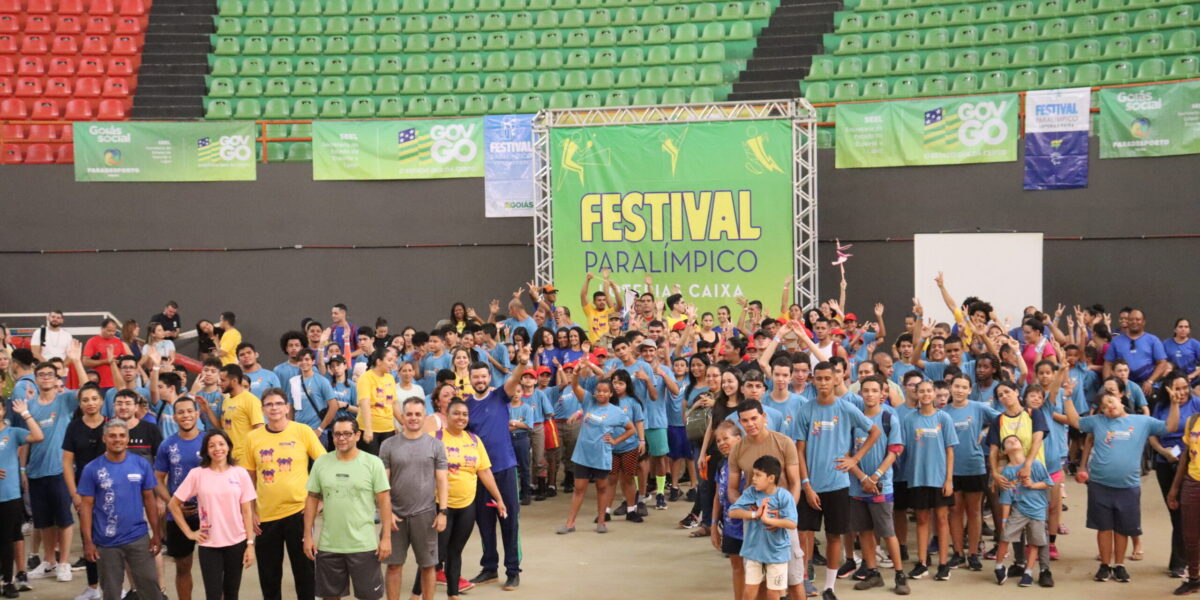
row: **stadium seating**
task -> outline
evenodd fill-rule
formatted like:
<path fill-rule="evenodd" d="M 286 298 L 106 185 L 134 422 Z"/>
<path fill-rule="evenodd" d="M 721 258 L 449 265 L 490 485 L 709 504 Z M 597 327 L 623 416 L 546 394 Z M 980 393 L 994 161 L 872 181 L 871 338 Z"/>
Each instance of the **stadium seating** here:
<path fill-rule="evenodd" d="M 1200 3 L 1169 0 L 1014 0 L 947 4 L 928 0 L 846 0 L 846 11 L 836 14 L 836 33 L 825 36 L 825 55 L 814 57 L 811 72 L 801 86 L 803 95 L 814 103 L 943 95 L 1021 91 L 1050 88 L 1123 84 L 1196 77 L 1200 66 L 1197 28 L 1200 24 Z"/>
<path fill-rule="evenodd" d="M 31 121 L 125 120 L 128 114 L 136 86 L 144 30 L 147 24 L 150 0 L 9 0 L 0 4 L 0 121 L 7 121 L 0 133 L 0 164 L 72 162 L 71 126 L 22 123 Z"/>
<path fill-rule="evenodd" d="M 756 34 L 764 27 L 779 0 L 753 0 L 651 4 L 650 0 L 220 0 L 205 99 L 206 119 L 264 119 L 268 120 L 472 115 L 534 111 L 544 107 L 615 106 L 724 99 L 754 48 Z M 304 155 L 307 151 L 294 145 L 283 155 Z"/>

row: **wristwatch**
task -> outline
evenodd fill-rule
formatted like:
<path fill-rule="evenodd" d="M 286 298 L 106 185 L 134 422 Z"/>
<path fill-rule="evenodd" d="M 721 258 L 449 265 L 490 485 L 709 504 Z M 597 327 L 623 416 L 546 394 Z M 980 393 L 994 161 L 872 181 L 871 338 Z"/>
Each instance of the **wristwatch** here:
<path fill-rule="evenodd" d="M 442 508 L 438 510 L 439 514 L 445 515 L 448 514 L 448 508 Z"/>

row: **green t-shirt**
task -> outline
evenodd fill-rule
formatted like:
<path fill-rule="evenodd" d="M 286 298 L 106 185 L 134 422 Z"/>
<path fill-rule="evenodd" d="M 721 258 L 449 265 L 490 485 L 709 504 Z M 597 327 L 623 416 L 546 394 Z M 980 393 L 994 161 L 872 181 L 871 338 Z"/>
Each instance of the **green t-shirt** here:
<path fill-rule="evenodd" d="M 324 505 L 323 516 L 324 520 L 318 543 L 318 550 L 335 553 L 352 553 L 374 551 L 377 547 L 377 533 L 374 521 L 376 505 L 375 494 L 391 490 L 383 464 L 380 458 L 360 450 L 354 460 L 348 461 L 338 460 L 336 453 L 331 452 L 315 460 L 308 480 L 307 491 L 323 495 Z"/>

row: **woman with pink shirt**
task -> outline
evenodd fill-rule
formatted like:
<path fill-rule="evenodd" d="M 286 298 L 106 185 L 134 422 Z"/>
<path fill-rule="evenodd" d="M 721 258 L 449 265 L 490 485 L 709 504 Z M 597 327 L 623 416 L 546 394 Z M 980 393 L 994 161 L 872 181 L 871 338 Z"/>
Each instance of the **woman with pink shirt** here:
<path fill-rule="evenodd" d="M 201 566 L 206 600 L 237 600 L 243 569 L 253 565 L 255 556 L 253 539 L 248 539 L 248 535 L 253 529 L 251 505 L 256 498 L 255 487 L 246 470 L 234 464 L 234 460 L 229 454 L 233 444 L 227 434 L 220 430 L 211 430 L 205 436 L 202 445 L 200 466 L 190 471 L 171 499 L 169 508 L 184 534 L 199 544 L 199 558 Z M 197 499 L 200 529 L 192 530 L 187 524 L 182 511 L 182 504 L 194 497 Z"/>
<path fill-rule="evenodd" d="M 1035 371 L 1034 366 L 1044 358 L 1057 364 L 1059 361 L 1052 343 L 1043 335 L 1044 325 L 1042 321 L 1036 318 L 1026 318 L 1021 326 L 1024 339 L 1024 344 L 1021 349 L 1022 357 L 1027 367 L 1026 382 L 1033 383 Z"/>

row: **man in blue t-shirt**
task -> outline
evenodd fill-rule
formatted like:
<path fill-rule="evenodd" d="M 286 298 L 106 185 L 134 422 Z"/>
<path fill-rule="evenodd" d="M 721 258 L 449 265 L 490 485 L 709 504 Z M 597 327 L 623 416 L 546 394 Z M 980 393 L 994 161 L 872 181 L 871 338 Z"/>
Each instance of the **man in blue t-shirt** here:
<path fill-rule="evenodd" d="M 520 560 L 518 534 L 519 499 L 518 495 L 517 462 L 509 428 L 509 406 L 511 397 L 519 392 L 521 378 L 529 364 L 529 348 L 524 346 L 516 355 L 516 364 L 503 387 L 490 388 L 491 371 L 485 362 L 473 362 L 468 370 L 473 393 L 466 400 L 469 411 L 468 431 L 478 436 L 482 441 L 492 464 L 491 468 L 504 505 L 509 511 L 507 517 L 500 517 L 490 494 L 481 484 L 475 499 L 476 519 L 483 548 L 480 573 L 470 581 L 476 585 L 498 580 L 499 556 L 496 541 L 496 526 L 499 521 L 505 557 L 506 579 L 502 589 L 513 591 L 519 587 Z"/>
<path fill-rule="evenodd" d="M 250 390 L 253 395 L 260 398 L 265 390 L 275 387 L 281 387 L 282 383 L 275 372 L 263 368 L 259 361 L 259 354 L 254 345 L 248 342 L 243 342 L 237 346 L 236 353 L 239 365 L 243 368 L 243 373 L 250 381 Z"/>
<path fill-rule="evenodd" d="M 43 563 L 29 573 L 30 578 L 56 577 L 60 581 L 71 581 L 70 565 L 64 561 L 57 566 L 49 565 L 55 555 L 55 547 L 70 548 L 73 529 L 72 500 L 63 476 L 62 445 L 71 417 L 78 407 L 77 391 L 58 392 L 59 378 L 54 363 L 43 362 L 34 367 L 37 395 L 28 400 L 28 411 L 44 432 L 45 441 L 31 446 L 27 452 L 26 473 L 34 527 L 40 530 L 45 553 Z M 78 362 L 78 349 L 73 347 L 67 351 L 73 364 Z"/>
<path fill-rule="evenodd" d="M 1145 331 L 1145 316 L 1141 310 L 1133 309 L 1129 312 L 1125 332 L 1113 338 L 1105 353 L 1104 378 L 1112 376 L 1113 362 L 1119 358 L 1125 360 L 1130 369 L 1130 379 L 1140 385 L 1146 396 L 1150 394 L 1155 382 L 1170 371 L 1171 366 L 1161 341 L 1158 337 Z"/>
<path fill-rule="evenodd" d="M 171 497 L 190 471 L 200 465 L 203 440 L 198 423 L 199 414 L 194 400 L 187 397 L 175 400 L 173 419 L 179 431 L 162 442 L 154 460 L 155 475 L 160 486 L 158 490 L 161 498 L 162 492 L 167 492 L 163 502 L 169 502 Z M 186 536 L 175 522 L 173 515 L 168 512 L 165 535 L 165 554 L 174 559 L 176 568 L 175 582 L 178 597 L 185 597 L 185 589 L 189 595 L 192 588 L 192 567 L 195 542 Z M 198 531 L 200 526 L 196 503 L 190 499 L 183 506 L 183 511 L 192 531 Z"/>
<path fill-rule="evenodd" d="M 154 558 L 160 550 L 160 517 L 154 495 L 156 478 L 150 463 L 140 456 L 127 452 L 129 433 L 127 424 L 122 419 L 111 419 L 105 425 L 104 438 L 107 452 L 85 466 L 78 484 L 78 492 L 82 499 L 80 514 L 84 554 L 87 559 L 98 563 L 104 600 L 119 600 L 125 570 L 130 572 L 139 599 L 158 600 L 162 599 Z M 150 534 L 147 538 L 147 523 L 150 523 Z"/>

